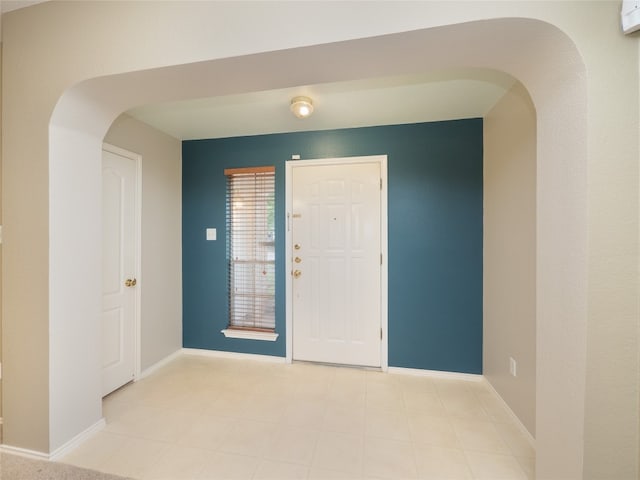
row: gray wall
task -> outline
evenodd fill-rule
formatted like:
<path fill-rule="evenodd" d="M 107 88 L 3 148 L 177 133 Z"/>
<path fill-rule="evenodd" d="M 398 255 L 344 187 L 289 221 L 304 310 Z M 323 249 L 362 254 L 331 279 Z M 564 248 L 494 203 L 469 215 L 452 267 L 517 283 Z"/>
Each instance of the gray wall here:
<path fill-rule="evenodd" d="M 536 112 L 527 92 L 519 82 L 501 99 L 485 117 L 484 130 L 484 332 L 483 364 L 485 376 L 510 407 L 531 434 L 535 437 L 536 393 Z M 509 375 L 509 357 L 517 362 L 516 376 Z"/>
<path fill-rule="evenodd" d="M 181 348 L 182 335 L 181 216 L 181 166 L 182 158 L 180 141 L 126 115 L 121 115 L 113 124 L 105 137 L 105 142 L 141 155 L 142 159 L 142 220 L 141 325 L 141 367 L 143 371 Z"/>

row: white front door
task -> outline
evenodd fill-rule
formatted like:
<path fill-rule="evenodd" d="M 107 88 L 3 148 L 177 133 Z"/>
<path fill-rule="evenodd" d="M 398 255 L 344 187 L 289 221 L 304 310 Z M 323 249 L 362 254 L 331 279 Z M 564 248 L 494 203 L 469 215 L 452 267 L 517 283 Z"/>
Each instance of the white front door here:
<path fill-rule="evenodd" d="M 128 156 L 125 152 L 115 153 L 116 149 L 104 149 L 103 153 L 102 176 L 103 275 L 102 348 L 102 373 L 103 383 L 102 394 L 105 395 L 134 379 L 136 365 L 135 356 L 137 284 L 137 193 L 137 162 L 134 155 Z"/>
<path fill-rule="evenodd" d="M 315 165 L 298 162 L 292 169 L 292 208 L 291 215 L 292 271 L 293 359 L 341 364 L 381 367 L 381 173 L 379 162 Z"/>

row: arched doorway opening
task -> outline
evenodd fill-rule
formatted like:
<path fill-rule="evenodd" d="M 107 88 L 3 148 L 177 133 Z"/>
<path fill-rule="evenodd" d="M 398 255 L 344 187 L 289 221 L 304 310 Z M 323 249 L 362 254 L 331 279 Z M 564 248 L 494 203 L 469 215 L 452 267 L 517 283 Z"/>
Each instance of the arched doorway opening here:
<path fill-rule="evenodd" d="M 100 419 L 99 333 L 98 322 L 87 322 L 86 318 L 98 318 L 100 307 L 100 165 L 102 138 L 119 113 L 139 104 L 271 89 L 314 83 L 429 71 L 460 66 L 469 66 L 501 70 L 520 80 L 530 93 L 538 114 L 537 167 L 538 200 L 537 237 L 537 408 L 538 472 L 570 477 L 581 471 L 586 353 L 586 98 L 584 66 L 572 41 L 553 26 L 542 22 L 522 19 L 506 19 L 475 22 L 370 38 L 116 75 L 88 80 L 66 91 L 51 117 L 49 153 L 50 179 L 50 306 L 49 313 L 50 331 L 75 333 L 50 337 L 50 451 L 54 451 Z M 310 67 L 292 77 L 287 66 L 303 61 Z M 80 337 L 88 342 L 73 342 Z M 326 68 L 328 58 L 332 69 Z"/>

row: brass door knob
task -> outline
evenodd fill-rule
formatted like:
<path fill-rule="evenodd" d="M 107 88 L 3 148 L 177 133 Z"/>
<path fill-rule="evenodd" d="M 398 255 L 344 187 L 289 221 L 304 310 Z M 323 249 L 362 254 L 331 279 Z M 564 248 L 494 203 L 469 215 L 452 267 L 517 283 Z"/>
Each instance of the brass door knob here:
<path fill-rule="evenodd" d="M 295 250 L 300 250 L 301 246 L 300 244 L 295 244 L 294 247 Z"/>
<path fill-rule="evenodd" d="M 127 279 L 125 282 L 125 286 L 128 287 L 132 287 L 136 285 L 137 284 L 137 280 L 135 278 L 133 279 Z"/>
<path fill-rule="evenodd" d="M 300 270 L 296 270 L 292 273 L 294 277 L 294 278 L 298 278 L 300 277 L 302 272 Z"/>
<path fill-rule="evenodd" d="M 295 257 L 294 262 L 297 263 L 301 263 L 302 259 L 299 257 Z"/>

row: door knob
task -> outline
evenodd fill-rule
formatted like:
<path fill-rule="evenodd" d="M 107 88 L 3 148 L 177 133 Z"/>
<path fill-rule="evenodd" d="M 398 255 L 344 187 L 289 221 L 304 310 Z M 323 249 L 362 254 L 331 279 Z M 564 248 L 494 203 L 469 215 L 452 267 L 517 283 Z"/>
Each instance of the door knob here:
<path fill-rule="evenodd" d="M 302 259 L 299 257 L 295 257 L 294 262 L 297 263 L 301 263 Z"/>
<path fill-rule="evenodd" d="M 136 285 L 137 284 L 137 280 L 135 278 L 133 279 L 127 279 L 125 282 L 125 286 L 128 287 L 132 287 Z"/>
<path fill-rule="evenodd" d="M 294 247 L 295 250 L 300 250 L 301 246 L 300 244 L 295 244 Z"/>
<path fill-rule="evenodd" d="M 294 277 L 294 278 L 298 278 L 300 277 L 302 272 L 300 270 L 296 270 L 292 273 Z"/>

